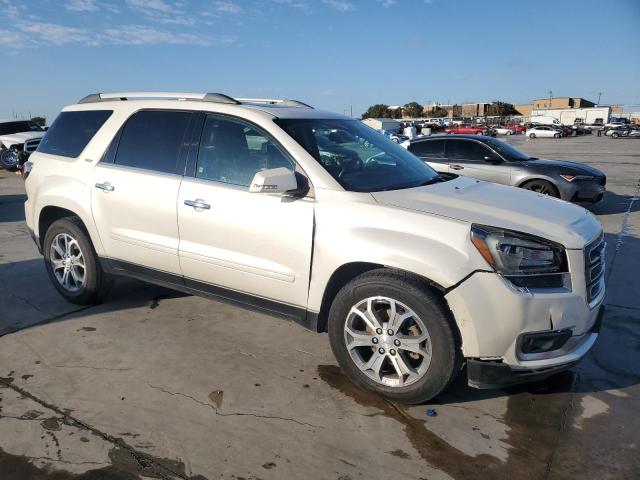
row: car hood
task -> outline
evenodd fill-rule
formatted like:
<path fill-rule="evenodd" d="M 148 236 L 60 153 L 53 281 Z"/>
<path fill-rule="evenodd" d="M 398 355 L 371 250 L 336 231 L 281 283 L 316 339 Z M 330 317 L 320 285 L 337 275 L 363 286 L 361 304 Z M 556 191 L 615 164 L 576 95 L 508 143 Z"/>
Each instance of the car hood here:
<path fill-rule="evenodd" d="M 3 143 L 16 144 L 21 144 L 28 140 L 42 138 L 46 132 L 23 132 L 4 135 L 0 135 L 0 139 Z"/>
<path fill-rule="evenodd" d="M 592 214 L 583 208 L 561 200 L 526 190 L 480 181 L 466 177 L 459 177 L 449 181 L 416 188 L 390 191 L 375 192 L 371 194 L 377 202 L 384 205 L 457 219 L 466 222 L 494 226 L 532 234 L 561 244 L 570 249 L 581 249 L 590 241 L 600 234 L 602 227 Z"/>
<path fill-rule="evenodd" d="M 537 168 L 561 170 L 563 173 L 568 172 L 573 172 L 592 175 L 598 177 L 604 176 L 604 173 L 598 169 L 581 163 L 561 160 L 543 159 L 538 159 L 534 160 L 529 160 L 524 162 L 524 165 L 531 168 Z"/>

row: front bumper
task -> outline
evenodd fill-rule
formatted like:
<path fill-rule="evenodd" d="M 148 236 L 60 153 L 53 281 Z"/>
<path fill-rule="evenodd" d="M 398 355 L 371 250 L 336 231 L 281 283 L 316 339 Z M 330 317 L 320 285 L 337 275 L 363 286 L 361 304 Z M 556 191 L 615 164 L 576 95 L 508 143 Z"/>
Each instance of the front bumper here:
<path fill-rule="evenodd" d="M 601 306 L 595 323 L 588 332 L 580 336 L 581 338 L 576 342 L 571 350 L 565 352 L 562 358 L 563 363 L 535 368 L 515 368 L 501 361 L 472 359 L 467 359 L 467 374 L 469 386 L 480 389 L 499 388 L 524 383 L 542 381 L 556 374 L 569 369 L 576 365 L 581 359 L 594 345 L 598 337 L 604 312 L 604 306 Z"/>
<path fill-rule="evenodd" d="M 570 184 L 562 187 L 564 191 L 560 193 L 562 198 L 568 201 L 580 203 L 597 203 L 602 200 L 606 189 L 606 179 L 596 179 L 594 180 L 576 180 L 573 182 L 567 182 L 563 180 L 565 184 Z"/>

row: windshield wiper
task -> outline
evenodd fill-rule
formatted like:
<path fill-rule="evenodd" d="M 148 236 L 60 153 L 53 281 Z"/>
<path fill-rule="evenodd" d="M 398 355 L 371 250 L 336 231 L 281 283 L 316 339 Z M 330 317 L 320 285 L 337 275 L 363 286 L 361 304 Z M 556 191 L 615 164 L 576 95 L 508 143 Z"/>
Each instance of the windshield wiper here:
<path fill-rule="evenodd" d="M 449 180 L 451 179 L 441 175 L 442 174 L 437 174 L 437 175 L 433 177 L 418 185 L 419 186 L 425 186 L 430 185 L 435 183 L 444 182 Z"/>
<path fill-rule="evenodd" d="M 530 157 L 526 160 L 537 160 L 540 158 L 534 157 Z"/>

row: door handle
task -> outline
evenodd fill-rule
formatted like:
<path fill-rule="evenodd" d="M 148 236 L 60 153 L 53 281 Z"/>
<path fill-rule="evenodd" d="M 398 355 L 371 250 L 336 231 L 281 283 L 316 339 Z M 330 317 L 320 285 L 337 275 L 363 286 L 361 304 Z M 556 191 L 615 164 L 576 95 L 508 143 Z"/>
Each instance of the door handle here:
<path fill-rule="evenodd" d="M 460 170 L 464 169 L 464 167 L 460 165 L 451 165 L 451 168 L 454 170 Z"/>
<path fill-rule="evenodd" d="M 185 200 L 184 203 L 186 205 L 192 207 L 197 211 L 208 210 L 211 208 L 209 204 L 205 203 L 205 201 L 201 199 L 198 199 L 194 200 Z"/>
<path fill-rule="evenodd" d="M 114 191 L 115 187 L 110 184 L 109 182 L 104 182 L 106 183 L 97 183 L 96 182 L 95 187 L 102 190 L 106 192 L 109 192 Z"/>

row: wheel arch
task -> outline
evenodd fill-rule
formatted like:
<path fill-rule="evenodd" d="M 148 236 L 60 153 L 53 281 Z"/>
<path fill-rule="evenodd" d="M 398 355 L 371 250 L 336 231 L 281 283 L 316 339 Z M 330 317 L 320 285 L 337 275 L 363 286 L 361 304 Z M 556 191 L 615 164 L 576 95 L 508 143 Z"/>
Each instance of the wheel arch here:
<path fill-rule="evenodd" d="M 422 282 L 441 296 L 445 304 L 444 294 L 446 293 L 446 288 L 434 281 L 426 277 L 401 269 L 377 263 L 357 261 L 346 263 L 338 267 L 331 275 L 325 287 L 317 320 L 317 330 L 320 332 L 326 332 L 329 311 L 335 297 L 340 290 L 350 281 L 362 274 L 373 270 L 384 269 L 393 272 L 397 272 L 414 277 Z M 458 336 L 460 333 L 456 326 Z"/>

